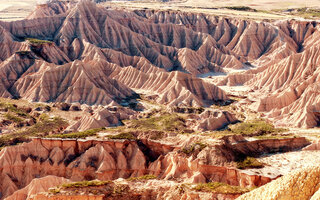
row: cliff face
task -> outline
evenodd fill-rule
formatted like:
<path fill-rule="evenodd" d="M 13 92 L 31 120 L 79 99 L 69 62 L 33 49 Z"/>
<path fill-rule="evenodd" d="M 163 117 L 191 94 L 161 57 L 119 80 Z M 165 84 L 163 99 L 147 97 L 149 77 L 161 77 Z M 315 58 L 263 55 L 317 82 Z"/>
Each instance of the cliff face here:
<path fill-rule="evenodd" d="M 232 185 L 236 185 L 244 187 L 261 186 L 271 181 L 271 178 L 255 175 L 249 175 L 234 168 L 226 167 L 225 164 L 234 160 L 240 152 L 247 155 L 253 154 L 250 149 L 256 149 L 256 145 L 264 148 L 259 152 L 269 153 L 280 147 L 276 142 L 247 142 L 245 148 L 241 143 L 229 146 L 221 145 L 223 146 L 208 147 L 196 153 L 189 155 L 184 154 L 176 147 L 146 140 L 138 141 L 120 141 L 74 140 L 48 139 L 34 139 L 32 142 L 12 147 L 6 147 L 0 152 L 1 186 L 2 198 L 7 197 L 19 189 L 25 188 L 28 185 L 35 179 L 52 175 L 66 178 L 72 181 L 77 181 L 97 179 L 102 180 L 113 180 L 119 178 L 137 177 L 147 174 L 154 175 L 161 179 L 168 180 L 182 179 L 194 183 L 203 183 L 209 181 L 223 182 Z M 296 148 L 301 148 L 309 144 L 298 138 L 294 138 L 283 142 L 278 141 L 282 149 L 289 148 L 293 143 Z M 26 188 L 33 188 L 32 184 Z M 243 153 L 243 148 L 247 151 Z M 48 183 L 48 188 L 52 185 Z M 25 194 L 24 190 L 20 193 Z"/>

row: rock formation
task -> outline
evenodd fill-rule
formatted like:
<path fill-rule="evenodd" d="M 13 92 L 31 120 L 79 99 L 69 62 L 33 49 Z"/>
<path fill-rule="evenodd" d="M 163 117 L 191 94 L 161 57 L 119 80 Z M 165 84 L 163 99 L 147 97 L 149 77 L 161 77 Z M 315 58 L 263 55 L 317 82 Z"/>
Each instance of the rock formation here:
<path fill-rule="evenodd" d="M 198 130 L 215 130 L 223 128 L 227 125 L 238 121 L 234 115 L 230 113 L 225 111 L 221 111 L 215 110 L 213 111 L 207 110 L 200 114 L 200 119 L 199 123 L 196 128 Z"/>
<path fill-rule="evenodd" d="M 297 170 L 272 182 L 253 191 L 249 193 L 243 195 L 238 198 L 240 200 L 251 200 L 255 199 L 276 200 L 288 199 L 297 200 L 314 200 L 319 199 L 319 175 L 320 171 L 319 166 L 313 166 L 315 167 L 310 167 Z"/>
<path fill-rule="evenodd" d="M 81 131 L 98 128 L 114 126 L 121 124 L 121 120 L 132 118 L 135 113 L 133 110 L 128 109 L 121 107 L 114 107 L 116 111 L 110 111 L 111 107 L 110 109 L 102 107 L 99 107 L 93 111 L 92 115 L 88 116 L 84 116 L 82 117 L 77 121 L 69 126 L 66 130 L 69 131 Z"/>
<path fill-rule="evenodd" d="M 62 177 L 53 176 L 49 175 L 51 176 L 46 176 L 42 178 L 36 178 L 31 181 L 27 186 L 20 190 L 15 191 L 13 194 L 6 198 L 4 199 L 9 200 L 22 200 L 29 199 L 31 196 L 39 193 L 48 191 L 49 188 L 69 182 L 70 181 Z"/>
<path fill-rule="evenodd" d="M 0 22 L 2 49 L 8 49 L 0 55 L 3 80 L 0 84 L 0 94 L 4 97 L 20 97 L 34 101 L 56 101 L 77 102 L 89 104 L 110 104 L 115 105 L 135 94 L 129 89 L 139 89 L 149 94 L 158 95 L 156 102 L 169 105 L 207 106 L 218 101 L 225 101 L 227 98 L 224 92 L 211 83 L 205 82 L 195 77 L 209 73 L 222 72 L 249 67 L 260 66 L 240 73 L 231 73 L 224 79 L 218 82 L 218 85 L 247 85 L 257 93 L 250 100 L 257 102 L 251 107 L 260 112 L 264 112 L 279 125 L 287 124 L 299 127 L 313 127 L 319 124 L 317 86 L 317 67 L 319 26 L 317 22 L 303 22 L 290 20 L 268 23 L 218 17 L 203 14 L 187 13 L 176 11 L 162 11 L 140 10 L 130 11 L 107 9 L 88 1 L 82 1 L 78 3 L 53 1 L 47 4 L 38 6 L 34 12 L 25 20 L 12 22 Z M 53 81 L 60 84 L 60 88 L 55 85 L 48 87 L 46 81 Z M 41 41 L 34 41 L 27 38 L 37 38 Z M 79 90 L 86 91 L 80 95 Z"/>
<path fill-rule="evenodd" d="M 18 50 L 31 51 L 35 56 L 19 75 L 13 81 L 11 86 L 1 84 L 1 93 L 7 97 L 21 97 L 35 101 L 58 101 L 77 102 L 91 104 L 112 104 L 116 98 L 123 98 L 133 95 L 127 87 L 155 92 L 159 95 L 158 102 L 176 106 L 178 101 L 184 104 L 201 106 L 211 104 L 216 101 L 226 99 L 224 93 L 213 85 L 208 83 L 203 83 L 185 72 L 197 75 L 212 72 L 221 72 L 225 68 L 241 68 L 247 65 L 246 61 L 253 61 L 269 63 L 277 63 L 270 58 L 283 59 L 298 52 L 302 43 L 307 42 L 311 46 L 311 41 L 303 38 L 310 38 L 312 34 L 310 24 L 305 24 L 311 30 L 304 33 L 298 33 L 300 24 L 288 23 L 288 27 L 293 30 L 297 30 L 297 34 L 291 36 L 283 23 L 271 24 L 263 22 L 257 23 L 252 21 L 234 20 L 197 14 L 178 12 L 141 10 L 133 12 L 128 12 L 121 10 L 108 10 L 88 1 L 82 1 L 76 4 L 69 2 L 53 2 L 39 6 L 26 20 L 13 22 L 1 22 L 4 44 L 11 48 L 5 55 L 1 56 L 2 60 L 12 60 L 11 56 Z M 62 88 L 48 87 L 41 80 L 49 81 L 48 74 L 51 80 L 63 84 Z M 53 42 L 19 42 L 18 38 L 36 38 Z M 244 76 L 229 84 L 240 84 L 252 78 L 252 76 Z M 119 81 L 108 80 L 107 72 L 111 70 L 119 74 L 111 76 Z M 91 93 L 84 93 L 86 97 L 76 92 L 75 87 L 86 90 Z M 68 73 L 79 74 L 79 78 L 75 81 L 68 77 Z M 93 65 L 92 60 L 101 64 L 94 64 L 98 69 L 91 70 Z M 96 74 L 106 75 L 93 77 L 88 69 Z M 25 87 L 32 83 L 38 86 L 33 88 Z M 107 88 L 101 87 L 107 83 L 113 87 Z M 113 66 L 107 69 L 100 66 Z M 183 72 L 168 72 L 177 70 Z M 75 61 L 77 58 L 83 62 Z"/>
<path fill-rule="evenodd" d="M 101 200 L 106 198 L 111 199 L 123 200 L 127 199 L 134 200 L 143 199 L 141 200 L 153 199 L 157 200 L 164 199 L 175 199 L 180 200 L 184 199 L 207 200 L 211 199 L 224 200 L 233 200 L 241 194 L 219 194 L 202 191 L 201 192 L 186 188 L 186 187 L 181 184 L 172 181 L 154 180 L 144 181 L 140 182 L 128 181 L 122 179 L 118 179 L 102 187 L 93 187 L 77 188 L 78 192 L 75 192 L 75 188 L 65 189 L 61 189 L 58 194 L 53 194 L 49 192 L 35 195 L 34 197 L 30 198 L 30 200 L 55 200 L 67 200 L 74 199 Z M 118 189 L 119 193 L 112 192 Z M 94 194 L 89 191 L 95 191 L 95 194 Z M 76 194 L 78 193 L 82 193 L 82 195 Z"/>
<path fill-rule="evenodd" d="M 199 182 L 214 181 L 227 183 L 231 185 L 238 185 L 243 187 L 250 186 L 261 186 L 271 181 L 271 178 L 255 175 L 249 175 L 237 169 L 228 167 L 223 165 L 236 159 L 237 155 L 259 155 L 256 153 L 257 146 L 264 147 L 258 154 L 274 152 L 279 150 L 288 151 L 295 149 L 301 148 L 309 144 L 302 138 L 293 138 L 293 139 L 254 142 L 243 142 L 232 144 L 225 143 L 221 145 L 203 149 L 202 151 L 191 155 L 187 155 L 175 150 L 177 147 L 147 140 L 137 141 L 109 140 L 105 141 L 93 140 L 72 140 L 50 139 L 35 139 L 31 142 L 16 146 L 4 148 L 0 153 L 0 166 L 1 172 L 0 176 L 2 180 L 0 187 L 2 198 L 10 196 L 16 191 L 25 187 L 32 187 L 31 181 L 38 181 L 47 180 L 46 176 L 50 175 L 67 178 L 73 181 L 77 181 L 97 179 L 102 180 L 111 180 L 119 178 L 124 178 L 141 176 L 147 174 L 152 174 L 164 180 L 179 179 L 185 179 L 197 183 Z M 24 190 L 20 190 L 16 195 L 25 195 Z M 33 179 L 45 177 L 43 179 L 35 180 Z"/>

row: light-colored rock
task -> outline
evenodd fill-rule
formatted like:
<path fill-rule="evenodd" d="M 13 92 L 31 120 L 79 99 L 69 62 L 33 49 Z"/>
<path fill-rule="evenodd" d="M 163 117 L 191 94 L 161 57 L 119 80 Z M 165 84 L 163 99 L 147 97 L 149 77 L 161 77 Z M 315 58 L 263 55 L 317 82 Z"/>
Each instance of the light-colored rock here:
<path fill-rule="evenodd" d="M 69 182 L 69 180 L 62 177 L 50 176 L 46 176 L 42 178 L 36 178 L 34 179 L 25 187 L 24 188 L 14 192 L 13 194 L 6 198 L 4 199 L 7 200 L 24 200 L 28 199 L 33 195 L 37 194 L 41 192 L 45 192 L 48 191 L 49 188 Z"/>
<path fill-rule="evenodd" d="M 320 170 L 319 166 L 313 166 L 315 167 L 310 167 L 297 170 L 272 182 L 253 191 L 249 193 L 243 195 L 238 198 L 240 200 L 262 199 L 269 200 L 285 200 L 289 199 L 296 200 L 302 200 L 317 199 L 319 192 L 318 192 L 320 185 L 320 180 L 319 178 Z"/>

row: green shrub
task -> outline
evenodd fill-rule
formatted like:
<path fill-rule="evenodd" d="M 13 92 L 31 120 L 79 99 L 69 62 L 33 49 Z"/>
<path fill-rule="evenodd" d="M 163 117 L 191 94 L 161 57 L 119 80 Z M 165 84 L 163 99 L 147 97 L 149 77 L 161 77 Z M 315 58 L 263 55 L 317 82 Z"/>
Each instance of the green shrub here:
<path fill-rule="evenodd" d="M 232 125 L 229 125 L 229 129 L 220 131 L 215 131 L 213 135 L 217 136 L 234 135 L 254 136 L 260 136 L 270 134 L 279 133 L 287 131 L 287 129 L 277 128 L 276 128 L 271 124 L 263 120 L 254 120 L 252 121 L 244 122 Z"/>
<path fill-rule="evenodd" d="M 225 8 L 233 10 L 242 11 L 252 11 L 256 12 L 257 10 L 247 6 L 227 6 L 229 7 L 225 7 Z"/>
<path fill-rule="evenodd" d="M 31 44 L 35 45 L 48 44 L 52 44 L 53 42 L 52 41 L 44 40 L 33 38 L 26 38 L 25 40 L 30 42 Z"/>
<path fill-rule="evenodd" d="M 92 129 L 84 131 L 79 132 L 75 132 L 66 134 L 57 134 L 46 136 L 49 138 L 85 138 L 91 136 L 96 136 L 98 132 L 100 132 L 106 129 L 104 128 L 95 128 L 97 129 Z"/>
<path fill-rule="evenodd" d="M 49 188 L 49 193 L 53 194 L 57 194 L 60 193 L 61 189 L 60 191 L 60 188 L 51 188 L 50 190 Z"/>
<path fill-rule="evenodd" d="M 12 121 L 16 123 L 19 123 L 23 121 L 23 119 L 14 115 L 10 114 L 11 113 L 7 113 L 4 115 L 5 119 Z"/>
<path fill-rule="evenodd" d="M 131 140 L 135 140 L 136 138 L 136 137 L 132 135 L 132 134 L 128 132 L 123 132 L 125 133 L 120 133 L 116 135 L 111 135 L 107 137 L 110 139 L 122 139 Z"/>
<path fill-rule="evenodd" d="M 237 162 L 237 168 L 240 169 L 256 168 L 262 168 L 264 167 L 263 163 L 259 162 L 256 158 L 251 157 L 247 157 L 242 161 Z"/>
<path fill-rule="evenodd" d="M 145 118 L 141 119 L 133 120 L 130 121 L 128 126 L 131 128 L 142 130 L 152 130 L 165 131 L 172 132 L 177 131 L 181 131 L 186 129 L 185 120 L 184 118 L 176 114 L 171 114 L 165 113 L 160 116 L 153 116 L 149 118 Z"/>
<path fill-rule="evenodd" d="M 193 188 L 194 190 L 198 191 L 211 192 L 221 194 L 242 194 L 250 191 L 250 189 L 241 187 L 239 186 L 232 186 L 228 184 L 219 182 L 211 182 L 207 183 L 203 183 L 199 184 Z"/>
<path fill-rule="evenodd" d="M 5 109 L 7 113 L 8 112 L 11 112 L 21 117 L 30 117 L 29 115 L 24 109 L 20 108 L 14 104 L 10 103 L 6 103 L 0 102 L 0 108 Z"/>
<path fill-rule="evenodd" d="M 107 185 L 111 183 L 111 181 L 106 181 L 95 180 L 91 181 L 87 181 L 75 182 L 62 184 L 61 187 L 66 189 L 67 188 L 79 188 L 95 186 L 102 186 Z"/>
<path fill-rule="evenodd" d="M 11 145 L 15 145 L 19 143 L 25 142 L 29 140 L 28 137 L 33 136 L 41 136 L 50 132 L 62 129 L 68 125 L 66 121 L 59 117 L 52 118 L 52 119 L 45 115 L 41 115 L 43 116 L 40 116 L 38 122 L 34 125 L 24 130 L 15 132 L 10 134 L 0 136 L 0 147 L 2 147 Z"/>
<path fill-rule="evenodd" d="M 250 122 L 240 123 L 232 126 L 231 129 L 234 133 L 238 134 L 247 135 L 255 134 L 260 135 L 268 134 L 276 132 L 281 132 L 284 130 L 280 129 L 275 129 L 273 125 L 262 120 L 256 120 Z"/>
<path fill-rule="evenodd" d="M 39 117 L 39 118 L 38 122 L 34 125 L 21 133 L 22 134 L 32 136 L 37 136 L 37 134 L 45 134 L 45 135 L 53 131 L 57 130 L 62 129 L 68 125 L 68 123 L 63 119 L 59 117 L 49 118 L 47 115 L 43 114 Z"/>
<path fill-rule="evenodd" d="M 193 153 L 194 153 L 194 152 L 196 149 L 197 146 L 199 150 L 199 152 L 205 148 L 206 146 L 207 148 L 207 144 L 201 143 L 202 142 L 197 142 L 195 143 L 183 148 L 181 151 L 186 154 L 189 155 Z"/>
<path fill-rule="evenodd" d="M 319 17 L 320 17 L 320 9 L 304 8 L 301 8 L 297 9 L 297 11 L 296 15 L 298 15 L 306 18 Z"/>
<path fill-rule="evenodd" d="M 0 150 L 1 150 L 6 146 L 11 146 L 15 145 L 28 141 L 27 137 L 22 135 L 13 134 L 11 135 L 4 135 L 0 137 Z"/>
<path fill-rule="evenodd" d="M 136 177 L 132 177 L 126 180 L 131 181 L 137 181 L 150 180 L 158 178 L 157 177 L 153 175 L 143 175 L 145 176 Z"/>

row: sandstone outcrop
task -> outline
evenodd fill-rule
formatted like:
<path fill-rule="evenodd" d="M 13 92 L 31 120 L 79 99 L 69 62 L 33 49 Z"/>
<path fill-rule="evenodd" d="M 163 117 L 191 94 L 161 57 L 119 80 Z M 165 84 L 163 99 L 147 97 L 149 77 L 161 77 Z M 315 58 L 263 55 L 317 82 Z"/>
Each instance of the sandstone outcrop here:
<path fill-rule="evenodd" d="M 36 178 L 34 179 L 25 187 L 24 188 L 14 192 L 13 194 L 6 198 L 4 199 L 9 200 L 23 200 L 30 199 L 31 196 L 39 193 L 48 191 L 49 188 L 69 182 L 70 181 L 62 177 L 53 176 L 49 175 L 51 176 L 46 176 L 42 178 Z"/>
<path fill-rule="evenodd" d="M 119 178 L 124 178 L 141 176 L 147 174 L 152 174 L 164 180 L 179 179 L 189 180 L 192 182 L 199 182 L 214 181 L 227 183 L 231 185 L 238 185 L 243 187 L 252 186 L 261 186 L 271 181 L 271 178 L 255 175 L 249 175 L 237 169 L 226 166 L 225 165 L 237 159 L 237 156 L 244 156 L 248 155 L 253 156 L 280 151 L 288 151 L 298 149 L 309 144 L 302 138 L 297 138 L 281 140 L 260 141 L 246 142 L 240 138 L 235 138 L 231 140 L 228 139 L 221 145 L 207 147 L 200 152 L 194 154 L 186 155 L 178 151 L 176 147 L 148 140 L 134 141 L 124 141 L 118 140 L 114 141 L 84 140 L 39 139 L 34 139 L 32 142 L 12 147 L 6 147 L 0 153 L 0 169 L 2 169 L 1 177 L 3 181 L 0 188 L 3 195 L 2 198 L 10 195 L 19 189 L 26 187 L 33 179 L 44 177 L 51 175 L 62 177 L 75 181 L 98 179 L 103 180 L 111 180 Z"/>
<path fill-rule="evenodd" d="M 150 158 L 146 155 L 151 155 L 152 150 L 148 149 L 149 153 L 145 155 L 140 149 L 136 141 L 95 141 L 40 139 L 34 139 L 32 142 L 13 147 L 7 147 L 0 152 L 0 168 L 2 172 L 0 176 L 2 180 L 0 190 L 1 188 L 2 198 L 9 196 L 14 192 L 28 185 L 33 179 L 52 175 L 66 178 L 74 181 L 87 180 L 98 178 L 102 180 L 110 180 L 121 177 L 127 178 L 131 176 L 140 176 L 147 173 L 148 163 L 155 158 Z M 162 145 L 154 143 L 147 143 L 153 150 L 153 156 L 158 156 L 172 151 L 172 147 L 166 145 Z"/>
<path fill-rule="evenodd" d="M 180 152 L 178 147 L 147 140 L 130 141 L 126 140 L 104 141 L 92 140 L 35 139 L 31 142 L 16 146 L 4 148 L 0 153 L 0 161 L 1 177 L 2 181 L 0 187 L 2 198 L 10 196 L 16 191 L 29 185 L 32 180 L 50 175 L 61 177 L 75 181 L 98 179 L 103 180 L 111 180 L 119 178 L 124 178 L 141 176 L 147 174 L 152 174 L 162 179 L 167 180 L 177 179 L 186 180 L 196 183 L 210 181 L 216 181 L 244 187 L 250 186 L 261 186 L 273 180 L 267 177 L 256 175 L 249 175 L 237 169 L 223 165 L 234 160 L 239 153 L 250 155 L 257 155 L 255 150 L 258 147 L 264 148 L 259 152 L 266 153 L 274 152 L 278 150 L 293 150 L 294 147 L 299 148 L 306 146 L 301 138 L 293 138 L 295 139 L 281 141 L 269 143 L 265 141 L 257 142 L 240 142 L 226 146 L 210 146 L 197 153 L 189 155 Z M 244 140 L 239 137 L 236 141 Z"/>
<path fill-rule="evenodd" d="M 319 188 L 320 184 L 319 175 L 320 171 L 319 166 L 313 166 L 315 167 L 310 167 L 297 170 L 272 182 L 253 191 L 249 193 L 243 195 L 238 198 L 240 200 L 262 199 L 269 200 L 280 200 L 285 199 L 300 200 L 310 200 L 308 199 L 314 200 L 319 198 Z"/>

